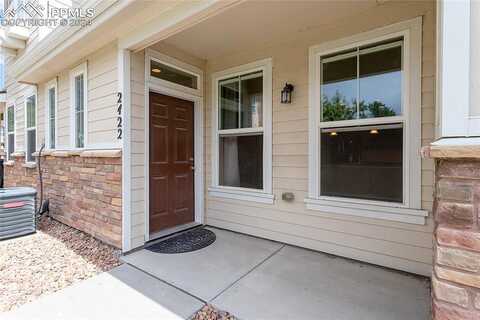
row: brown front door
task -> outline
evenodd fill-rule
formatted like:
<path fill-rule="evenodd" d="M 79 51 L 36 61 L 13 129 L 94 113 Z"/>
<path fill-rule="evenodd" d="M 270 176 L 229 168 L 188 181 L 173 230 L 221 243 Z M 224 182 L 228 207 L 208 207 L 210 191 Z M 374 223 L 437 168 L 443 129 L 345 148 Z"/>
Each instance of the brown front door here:
<path fill-rule="evenodd" d="M 149 228 L 150 234 L 169 228 L 194 221 L 194 132 L 193 117 L 194 113 L 193 102 L 187 101 L 164 95 L 150 92 L 149 118 L 150 128 L 150 151 L 149 160 L 150 168 L 149 187 L 150 199 Z"/>

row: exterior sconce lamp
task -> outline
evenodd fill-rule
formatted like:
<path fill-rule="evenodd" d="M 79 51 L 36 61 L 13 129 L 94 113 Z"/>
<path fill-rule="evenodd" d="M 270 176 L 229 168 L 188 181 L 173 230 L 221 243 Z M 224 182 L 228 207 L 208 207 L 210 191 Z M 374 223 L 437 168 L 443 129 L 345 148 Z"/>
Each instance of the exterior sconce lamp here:
<path fill-rule="evenodd" d="M 293 89 L 294 91 L 294 86 L 291 84 L 286 83 L 284 87 L 281 92 L 281 103 L 284 104 L 289 104 L 291 103 L 292 93 Z"/>

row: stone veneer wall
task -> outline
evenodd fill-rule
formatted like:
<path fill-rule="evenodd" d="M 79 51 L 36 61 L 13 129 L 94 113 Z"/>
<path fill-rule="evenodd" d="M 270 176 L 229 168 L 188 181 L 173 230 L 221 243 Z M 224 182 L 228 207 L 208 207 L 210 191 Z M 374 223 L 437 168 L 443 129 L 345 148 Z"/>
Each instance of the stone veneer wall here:
<path fill-rule="evenodd" d="M 51 155 L 42 156 L 42 163 L 44 186 L 44 199 L 50 199 L 50 213 L 52 217 L 68 225 L 92 235 L 96 238 L 121 249 L 122 225 L 122 179 L 121 175 L 122 169 L 120 151 L 100 157 L 88 152 L 72 155 L 65 152 L 57 152 L 57 156 Z M 5 186 L 34 186 L 39 192 L 38 171 L 37 166 L 29 167 L 25 164 L 23 155 L 16 155 L 15 161 L 8 162 L 5 168 Z"/>
<path fill-rule="evenodd" d="M 432 276 L 433 292 L 433 319 L 438 320 L 449 320 L 458 319 L 467 320 L 480 319 L 480 219 L 479 215 L 480 199 L 480 160 L 451 160 L 443 159 L 436 162 L 436 191 L 434 211 L 436 221 L 435 240 L 434 272 Z"/>

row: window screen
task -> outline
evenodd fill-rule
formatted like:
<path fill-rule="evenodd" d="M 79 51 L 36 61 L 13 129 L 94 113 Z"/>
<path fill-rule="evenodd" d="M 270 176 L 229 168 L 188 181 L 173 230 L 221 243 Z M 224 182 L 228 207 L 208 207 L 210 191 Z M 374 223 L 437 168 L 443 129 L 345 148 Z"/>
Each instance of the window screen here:
<path fill-rule="evenodd" d="M 397 202 L 402 202 L 403 198 L 403 128 L 399 125 L 389 125 L 382 127 L 339 128 L 322 130 L 321 137 L 321 194 L 325 196 L 332 196 L 364 199 Z"/>

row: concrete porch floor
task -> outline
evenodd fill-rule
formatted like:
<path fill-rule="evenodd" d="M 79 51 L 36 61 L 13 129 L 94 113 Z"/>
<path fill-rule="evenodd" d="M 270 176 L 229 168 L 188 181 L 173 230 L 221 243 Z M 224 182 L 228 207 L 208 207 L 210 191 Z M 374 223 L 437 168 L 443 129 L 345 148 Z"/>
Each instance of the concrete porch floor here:
<path fill-rule="evenodd" d="M 212 304 L 220 309 L 227 311 L 242 319 L 308 319 L 367 320 L 380 319 L 403 320 L 430 319 L 430 296 L 429 281 L 424 278 L 329 255 L 219 229 L 211 228 L 217 236 L 215 243 L 199 251 L 182 254 L 160 254 L 142 250 L 123 257 L 124 262 L 173 287 L 199 301 Z"/>

